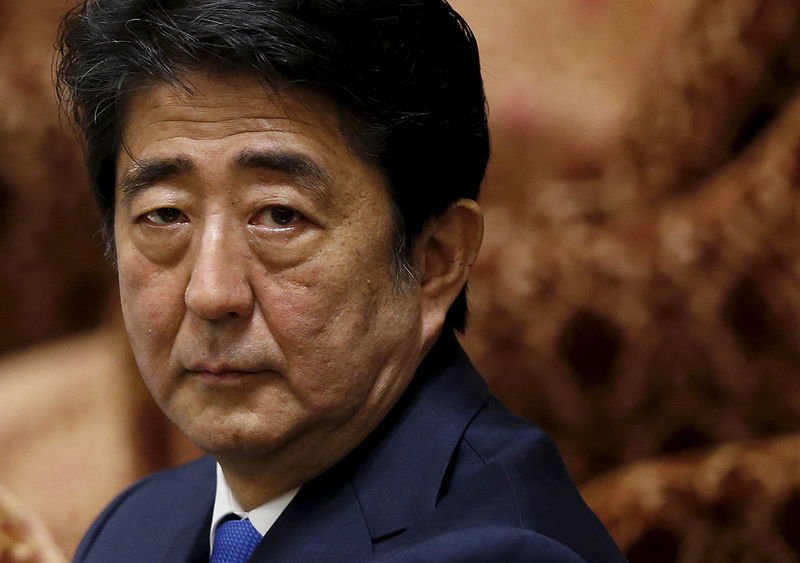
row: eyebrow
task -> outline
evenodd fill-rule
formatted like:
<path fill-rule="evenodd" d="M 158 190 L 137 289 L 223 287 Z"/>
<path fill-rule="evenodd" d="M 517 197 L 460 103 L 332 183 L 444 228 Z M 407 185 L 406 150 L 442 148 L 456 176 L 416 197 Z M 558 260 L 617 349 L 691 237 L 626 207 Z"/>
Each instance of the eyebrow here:
<path fill-rule="evenodd" d="M 188 158 L 182 157 L 174 157 L 176 158 L 135 160 L 133 166 L 125 172 L 119 182 L 122 201 L 128 201 L 135 197 L 138 193 L 160 181 L 179 174 L 191 171 L 195 167 Z"/>
<path fill-rule="evenodd" d="M 246 170 L 256 170 L 260 169 L 274 171 L 284 174 L 298 182 L 300 186 L 310 190 L 320 197 L 325 196 L 332 184 L 332 180 L 328 173 L 307 156 L 298 153 L 290 152 L 258 151 L 260 150 L 247 149 L 240 153 L 236 161 L 237 166 Z"/>
<path fill-rule="evenodd" d="M 292 152 L 276 152 L 247 149 L 239 154 L 235 162 L 237 167 L 247 170 L 269 170 L 284 174 L 296 180 L 300 186 L 314 192 L 317 197 L 324 197 L 332 184 L 332 180 L 328 173 L 307 156 Z M 125 172 L 119 182 L 122 201 L 129 201 L 139 193 L 158 182 L 183 173 L 191 172 L 195 167 L 190 159 L 181 156 L 172 158 L 136 160 L 131 168 Z"/>

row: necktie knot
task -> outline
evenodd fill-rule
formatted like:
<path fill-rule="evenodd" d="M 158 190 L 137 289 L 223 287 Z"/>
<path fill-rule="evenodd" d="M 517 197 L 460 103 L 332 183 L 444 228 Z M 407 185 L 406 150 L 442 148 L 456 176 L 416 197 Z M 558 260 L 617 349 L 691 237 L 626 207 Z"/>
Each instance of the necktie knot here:
<path fill-rule="evenodd" d="M 253 526 L 250 521 L 236 518 L 224 520 L 217 526 L 214 536 L 214 543 L 210 563 L 243 563 L 247 561 L 263 537 Z"/>

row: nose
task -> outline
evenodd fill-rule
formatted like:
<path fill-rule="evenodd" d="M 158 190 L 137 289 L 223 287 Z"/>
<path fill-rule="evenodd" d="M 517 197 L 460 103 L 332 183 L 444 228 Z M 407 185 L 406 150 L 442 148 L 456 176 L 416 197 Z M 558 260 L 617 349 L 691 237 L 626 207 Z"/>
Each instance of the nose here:
<path fill-rule="evenodd" d="M 185 302 L 188 309 L 201 318 L 208 320 L 215 320 L 227 317 L 247 317 L 252 314 L 254 306 L 254 297 L 247 273 L 247 266 L 249 255 L 244 241 L 237 241 L 235 232 L 222 226 L 205 228 L 194 256 L 191 274 L 185 293 Z"/>

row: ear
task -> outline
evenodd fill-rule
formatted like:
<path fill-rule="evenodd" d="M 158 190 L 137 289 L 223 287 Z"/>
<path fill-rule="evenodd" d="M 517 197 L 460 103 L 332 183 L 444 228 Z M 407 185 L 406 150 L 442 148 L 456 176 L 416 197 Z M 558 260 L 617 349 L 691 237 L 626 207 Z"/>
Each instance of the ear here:
<path fill-rule="evenodd" d="M 419 240 L 416 250 L 416 264 L 421 286 L 421 306 L 422 336 L 425 346 L 433 343 L 442 329 L 446 313 L 459 294 L 466 283 L 469 272 L 475 261 L 480 247 L 483 234 L 483 217 L 478 203 L 470 199 L 460 199 L 451 205 L 444 214 L 436 218 L 427 226 Z"/>

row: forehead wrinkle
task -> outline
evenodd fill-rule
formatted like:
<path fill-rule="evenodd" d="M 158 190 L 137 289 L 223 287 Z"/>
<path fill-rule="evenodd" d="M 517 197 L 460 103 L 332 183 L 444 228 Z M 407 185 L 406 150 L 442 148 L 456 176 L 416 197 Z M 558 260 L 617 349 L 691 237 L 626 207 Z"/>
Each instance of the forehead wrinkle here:
<path fill-rule="evenodd" d="M 248 117 L 234 116 L 236 117 L 224 118 L 217 117 L 206 119 L 198 118 L 154 119 L 147 124 L 147 129 L 156 129 L 158 140 L 164 140 L 172 138 L 183 138 L 193 140 L 213 140 L 240 134 L 277 133 L 295 133 L 281 122 L 293 120 L 287 118 L 280 118 Z"/>
<path fill-rule="evenodd" d="M 211 125 L 221 123 L 242 122 L 243 128 L 254 132 L 280 130 L 290 132 L 293 128 L 287 128 L 283 125 L 273 127 L 268 124 L 272 122 L 283 124 L 285 122 L 315 128 L 326 127 L 316 119 L 309 116 L 309 112 L 314 113 L 313 108 L 309 108 L 303 99 L 283 95 L 263 98 L 250 96 L 240 96 L 228 95 L 224 101 L 208 99 L 204 96 L 184 96 L 167 95 L 167 101 L 160 100 L 156 94 L 150 106 L 151 117 L 147 126 L 159 126 L 184 123 L 202 125 L 207 123 Z M 268 114 L 264 113 L 265 104 L 274 110 Z"/>

